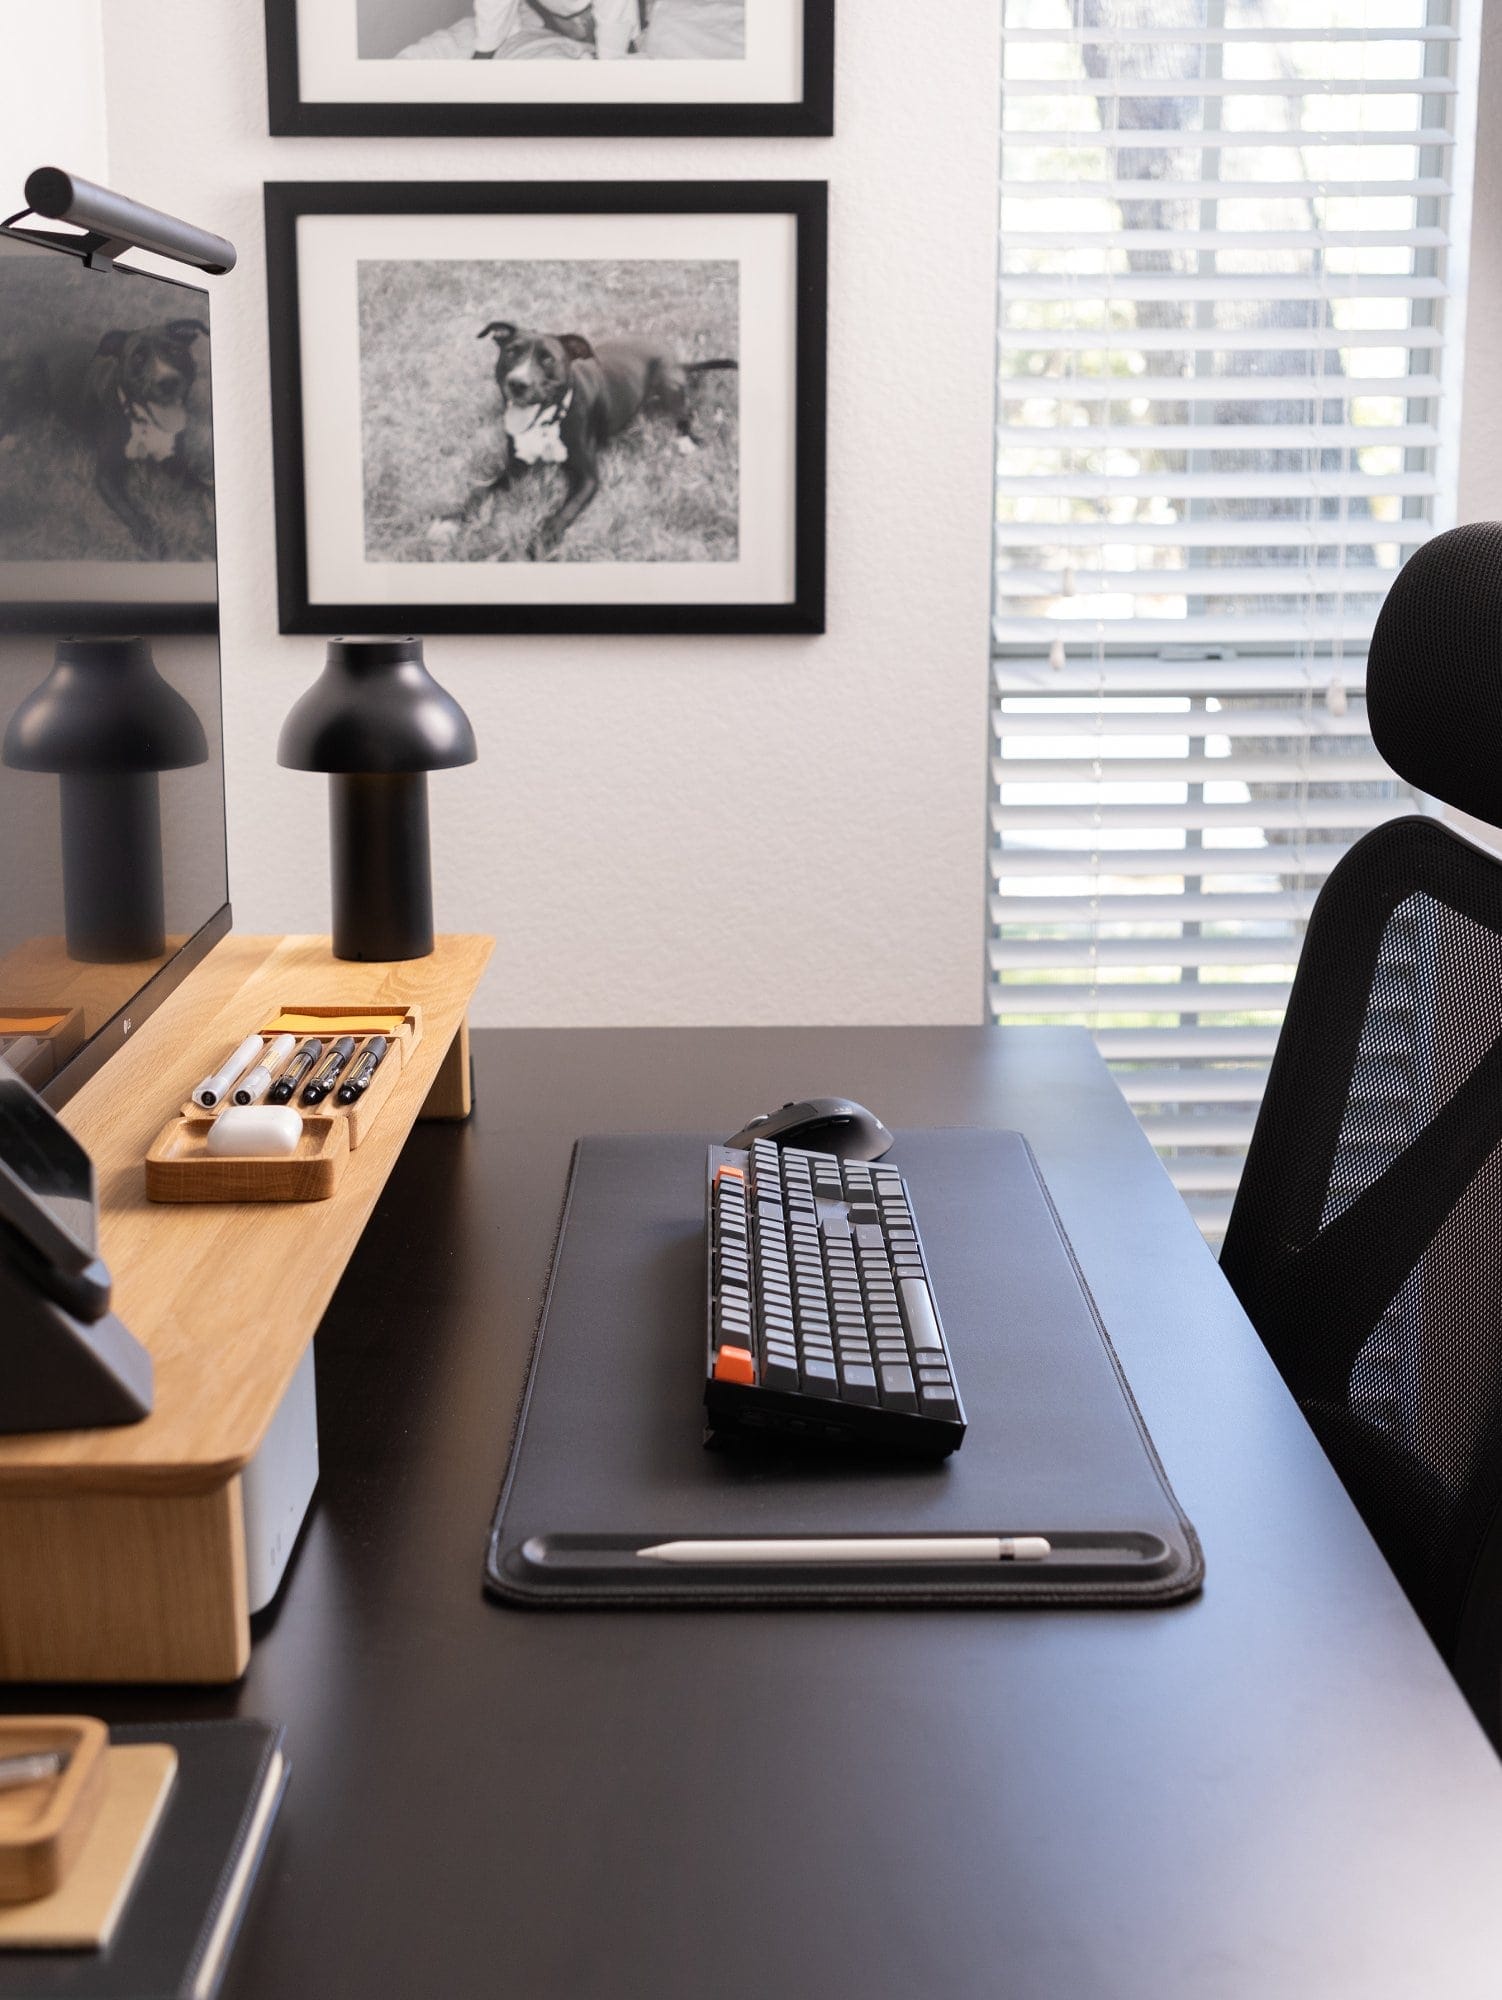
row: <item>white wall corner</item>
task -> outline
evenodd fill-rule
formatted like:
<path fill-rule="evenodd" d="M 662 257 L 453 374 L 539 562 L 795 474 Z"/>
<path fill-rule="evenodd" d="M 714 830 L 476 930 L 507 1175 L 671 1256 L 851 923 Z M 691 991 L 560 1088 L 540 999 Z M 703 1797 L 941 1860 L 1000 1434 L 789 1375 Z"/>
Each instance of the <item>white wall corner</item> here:
<path fill-rule="evenodd" d="M 101 0 L 47 0 L 45 5 L 14 5 L 4 8 L 3 62 L 0 66 L 0 216 L 21 207 L 25 177 L 37 164 L 58 164 L 88 179 L 108 183 L 109 165 Z"/>
<path fill-rule="evenodd" d="M 1462 432 L 1459 458 L 1457 519 L 1461 522 L 1502 519 L 1502 371 L 1498 365 L 1497 327 L 1502 326 L 1502 7 L 1492 0 L 1481 10 L 1481 47 L 1467 313 L 1468 339 L 1462 398 Z"/>

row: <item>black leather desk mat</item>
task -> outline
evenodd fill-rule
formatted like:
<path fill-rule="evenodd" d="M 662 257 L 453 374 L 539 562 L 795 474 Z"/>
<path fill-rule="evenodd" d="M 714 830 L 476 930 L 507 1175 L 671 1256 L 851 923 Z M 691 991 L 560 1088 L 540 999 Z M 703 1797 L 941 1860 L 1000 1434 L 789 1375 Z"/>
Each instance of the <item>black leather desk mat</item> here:
<path fill-rule="evenodd" d="M 1199 1544 L 1170 1487 L 1022 1135 L 958 1129 L 900 1133 L 890 1159 L 907 1177 L 969 1424 L 962 1449 L 936 1465 L 789 1451 L 708 1450 L 702 1445 L 705 1138 L 596 1136 L 577 1142 L 552 1273 L 487 1554 L 486 1585 L 508 1604 L 541 1606 L 825 1604 L 1165 1604 L 1195 1593 L 1204 1575 Z M 859 1569 L 708 1570 L 632 1561 L 622 1550 L 669 1537 L 999 1534 L 1046 1534 L 1055 1548 L 1045 1562 L 888 1565 Z M 584 1552 L 605 1542 L 615 1552 L 598 1559 Z"/>

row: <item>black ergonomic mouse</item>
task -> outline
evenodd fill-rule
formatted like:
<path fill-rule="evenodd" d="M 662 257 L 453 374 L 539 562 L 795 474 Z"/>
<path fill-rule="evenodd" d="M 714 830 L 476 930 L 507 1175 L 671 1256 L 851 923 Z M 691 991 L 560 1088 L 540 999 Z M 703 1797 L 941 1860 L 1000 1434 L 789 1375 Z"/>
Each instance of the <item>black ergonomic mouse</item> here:
<path fill-rule="evenodd" d="M 758 1140 L 770 1140 L 779 1145 L 829 1153 L 843 1160 L 873 1161 L 884 1156 L 893 1144 L 893 1137 L 876 1115 L 854 1101 L 836 1097 L 825 1097 L 788 1102 L 775 1112 L 754 1118 L 725 1145 L 742 1150 Z"/>

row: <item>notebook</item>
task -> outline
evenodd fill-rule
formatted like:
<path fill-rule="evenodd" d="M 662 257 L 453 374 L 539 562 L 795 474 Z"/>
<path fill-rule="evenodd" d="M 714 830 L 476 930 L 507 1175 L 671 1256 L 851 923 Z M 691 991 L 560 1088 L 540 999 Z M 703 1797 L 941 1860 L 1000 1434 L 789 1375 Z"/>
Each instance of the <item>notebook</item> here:
<path fill-rule="evenodd" d="M 95 1950 L 0 1949 L 0 2000 L 210 2000 L 218 1990 L 290 1773 L 280 1728 L 250 1719 L 193 1723 L 135 1725 L 111 1730 L 111 1746 L 166 1744 L 177 1755 L 176 1777 L 135 1883 L 108 1943 Z"/>

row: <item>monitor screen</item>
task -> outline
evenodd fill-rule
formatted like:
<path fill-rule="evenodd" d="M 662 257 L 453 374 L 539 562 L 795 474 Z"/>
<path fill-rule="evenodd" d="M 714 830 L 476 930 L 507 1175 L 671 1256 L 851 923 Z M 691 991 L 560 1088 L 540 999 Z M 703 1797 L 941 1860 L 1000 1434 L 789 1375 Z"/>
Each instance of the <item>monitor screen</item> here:
<path fill-rule="evenodd" d="M 78 257 L 26 241 L 24 231 L 0 231 L 0 856 L 0 1056 L 53 1103 L 61 1102 L 136 1026 L 228 926 L 208 296 L 205 289 L 122 267 L 91 269 Z"/>

